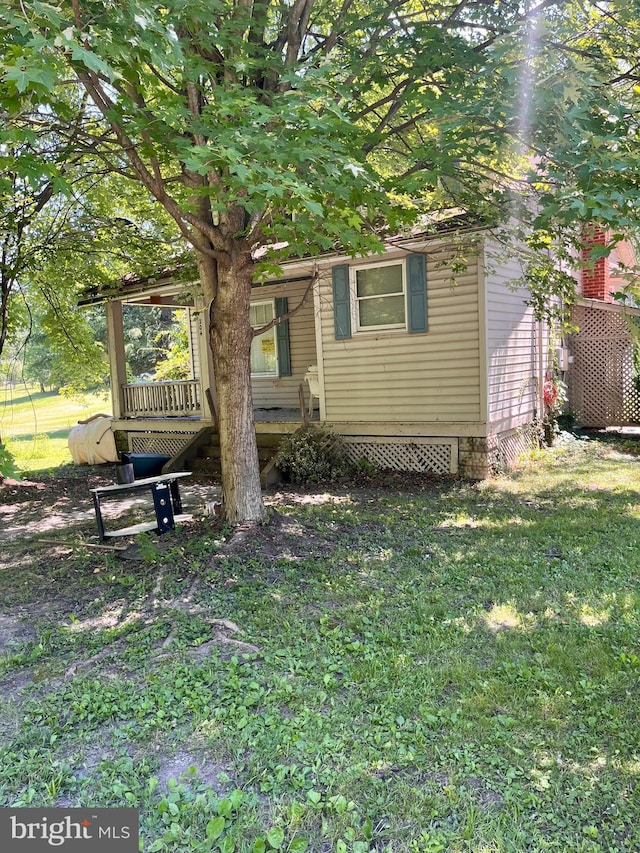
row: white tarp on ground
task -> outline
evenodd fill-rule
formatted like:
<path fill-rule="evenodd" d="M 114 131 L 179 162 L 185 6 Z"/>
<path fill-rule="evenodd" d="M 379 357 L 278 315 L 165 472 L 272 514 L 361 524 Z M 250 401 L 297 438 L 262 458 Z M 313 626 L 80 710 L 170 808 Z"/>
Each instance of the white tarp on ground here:
<path fill-rule="evenodd" d="M 115 438 L 112 429 L 113 417 L 105 415 L 97 415 L 85 422 L 81 422 L 70 430 L 68 441 L 68 445 L 75 465 L 87 464 L 92 465 L 118 461 L 118 455 L 115 444 Z"/>

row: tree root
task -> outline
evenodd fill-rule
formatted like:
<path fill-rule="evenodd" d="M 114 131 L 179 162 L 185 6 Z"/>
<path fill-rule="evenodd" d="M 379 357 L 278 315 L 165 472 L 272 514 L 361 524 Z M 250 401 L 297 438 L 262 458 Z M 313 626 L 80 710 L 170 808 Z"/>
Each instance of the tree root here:
<path fill-rule="evenodd" d="M 170 631 L 153 657 L 156 661 L 172 657 L 172 652 L 168 651 L 178 635 L 179 626 L 175 621 L 178 613 L 187 613 L 191 615 L 201 615 L 208 612 L 208 608 L 190 603 L 201 581 L 197 577 L 184 597 L 163 602 L 159 598 L 165 575 L 164 569 L 160 569 L 153 588 L 140 609 L 138 616 L 142 623 L 149 624 L 162 615 L 164 620 L 171 623 Z M 214 646 L 230 646 L 242 654 L 260 654 L 260 649 L 254 645 L 230 636 L 232 634 L 243 634 L 242 629 L 230 619 L 222 618 L 207 618 L 205 615 L 204 620 L 211 628 L 212 636 L 211 640 L 194 649 L 197 653 L 199 649 L 208 649 Z M 126 638 L 118 637 L 94 655 L 71 664 L 64 674 L 64 679 L 70 679 L 112 654 Z"/>

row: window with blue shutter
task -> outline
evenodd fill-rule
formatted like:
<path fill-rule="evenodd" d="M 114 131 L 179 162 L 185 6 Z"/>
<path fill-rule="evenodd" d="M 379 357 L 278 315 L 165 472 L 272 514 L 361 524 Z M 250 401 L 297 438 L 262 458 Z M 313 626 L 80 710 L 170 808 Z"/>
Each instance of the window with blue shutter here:
<path fill-rule="evenodd" d="M 405 330 L 412 334 L 428 332 L 427 303 L 426 255 L 413 252 L 404 259 L 375 264 L 364 264 L 356 266 L 341 265 L 332 268 L 335 335 L 337 340 L 351 338 L 353 333 L 393 330 Z"/>

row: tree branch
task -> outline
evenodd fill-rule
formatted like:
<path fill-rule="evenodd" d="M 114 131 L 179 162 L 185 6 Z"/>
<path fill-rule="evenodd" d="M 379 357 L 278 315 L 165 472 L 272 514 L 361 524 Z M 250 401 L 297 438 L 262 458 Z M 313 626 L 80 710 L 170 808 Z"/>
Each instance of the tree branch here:
<path fill-rule="evenodd" d="M 259 328 L 253 330 L 253 337 L 257 337 L 265 333 L 275 327 L 280 325 L 284 321 L 289 319 L 299 312 L 304 305 L 307 299 L 309 294 L 319 279 L 319 270 L 317 264 L 314 264 L 314 270 L 309 282 L 298 304 L 295 308 L 283 315 L 275 318 L 269 323 Z"/>

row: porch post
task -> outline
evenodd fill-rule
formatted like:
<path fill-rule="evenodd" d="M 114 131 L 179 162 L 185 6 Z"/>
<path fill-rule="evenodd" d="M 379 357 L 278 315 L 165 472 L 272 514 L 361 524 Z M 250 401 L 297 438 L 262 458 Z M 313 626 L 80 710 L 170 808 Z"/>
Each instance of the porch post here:
<path fill-rule="evenodd" d="M 202 419 L 216 422 L 216 414 L 211 407 L 211 403 L 215 404 L 215 388 L 211 349 L 209 340 L 208 319 L 207 312 L 205 308 L 197 313 L 197 319 L 197 339 L 191 341 L 191 345 L 199 348 L 199 368 L 200 394 L 202 413 Z"/>
<path fill-rule="evenodd" d="M 106 311 L 108 346 L 113 417 L 119 420 L 124 414 L 122 386 L 127 383 L 125 352 L 121 300 L 106 302 Z"/>

